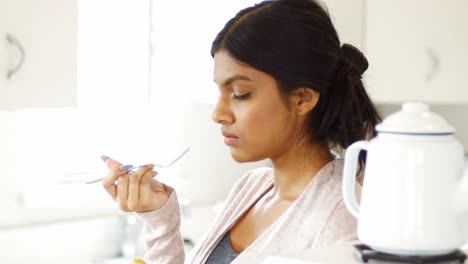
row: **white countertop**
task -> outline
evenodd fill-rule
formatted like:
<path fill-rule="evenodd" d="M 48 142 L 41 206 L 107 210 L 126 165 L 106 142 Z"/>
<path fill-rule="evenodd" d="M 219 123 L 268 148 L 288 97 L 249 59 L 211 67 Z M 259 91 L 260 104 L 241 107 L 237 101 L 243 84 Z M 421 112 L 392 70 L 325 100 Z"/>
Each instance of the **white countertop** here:
<path fill-rule="evenodd" d="M 283 263 L 292 264 L 357 264 L 364 263 L 358 259 L 354 253 L 353 243 L 346 243 L 339 245 L 330 247 L 311 250 L 298 253 L 292 253 L 287 255 L 279 256 L 271 256 L 264 260 L 261 264 L 285 264 Z M 388 264 L 396 264 L 396 262 L 378 261 L 370 260 L 366 263 L 373 264 L 371 263 Z M 463 249 L 464 253 L 468 255 L 468 249 Z M 461 263 L 452 261 L 453 262 L 445 262 L 448 263 Z"/>

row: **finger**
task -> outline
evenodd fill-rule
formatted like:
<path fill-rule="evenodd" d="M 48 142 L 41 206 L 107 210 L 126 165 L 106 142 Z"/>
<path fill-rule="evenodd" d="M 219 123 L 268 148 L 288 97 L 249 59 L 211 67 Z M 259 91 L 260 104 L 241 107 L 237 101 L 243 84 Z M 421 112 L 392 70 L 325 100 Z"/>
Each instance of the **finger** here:
<path fill-rule="evenodd" d="M 162 183 L 156 180 L 153 180 L 151 183 L 151 190 L 155 192 L 159 192 L 166 191 L 166 189 Z"/>
<path fill-rule="evenodd" d="M 142 176 L 140 180 L 140 184 L 145 184 L 150 182 L 158 173 L 159 172 L 152 170 L 154 169 L 154 165 L 149 165 L 151 173 L 152 174 L 146 173 L 143 175 Z"/>
<path fill-rule="evenodd" d="M 126 174 L 128 172 L 118 171 L 110 171 L 108 175 L 102 179 L 102 184 L 105 189 L 111 196 L 114 200 L 115 200 L 118 193 L 117 192 L 118 187 L 117 186 L 115 183 L 121 176 Z"/>
<path fill-rule="evenodd" d="M 146 173 L 142 176 L 140 180 L 140 184 L 150 183 L 149 182 L 159 173 L 156 171 L 154 171 L 154 165 L 151 165 L 151 164 L 147 166 L 152 173 L 150 174 Z"/>
<path fill-rule="evenodd" d="M 128 203 L 129 207 L 132 211 L 137 210 L 140 205 L 142 188 L 143 189 L 148 189 L 148 187 L 146 187 L 141 183 L 141 179 L 144 177 L 148 177 L 148 175 L 152 176 L 156 173 L 152 170 L 155 166 L 146 166 L 141 168 L 130 176 L 129 185 Z"/>
<path fill-rule="evenodd" d="M 160 191 L 165 190 L 162 183 L 157 180 L 153 180 L 158 174 L 158 172 L 153 170 L 152 169 L 152 173 L 143 175 L 141 179 L 140 180 L 140 185 L 146 184 L 150 183 L 151 189 L 148 189 L 148 191 L 152 191 L 156 192 Z M 147 195 L 147 193 L 144 194 Z"/>
<path fill-rule="evenodd" d="M 148 173 L 151 173 L 153 167 L 147 166 L 143 166 L 136 171 L 130 175 L 129 179 L 128 194 L 128 202 L 127 202 L 129 209 L 133 211 L 136 210 L 139 203 L 140 197 L 140 180 L 143 176 L 144 175 Z"/>
<path fill-rule="evenodd" d="M 105 163 L 109 169 L 110 170 L 114 170 L 116 171 L 121 169 L 119 169 L 122 165 L 121 163 L 109 157 L 106 157 L 103 159 Z"/>
<path fill-rule="evenodd" d="M 158 174 L 159 173 L 151 169 L 150 173 L 147 173 L 142 176 L 140 180 L 140 200 L 142 196 L 143 197 L 151 197 L 152 193 L 164 191 L 165 189 L 162 183 L 155 179 L 154 179 Z M 149 184 L 149 188 L 144 188 L 143 185 L 146 185 Z"/>
<path fill-rule="evenodd" d="M 104 157 L 101 157 L 105 162 L 110 171 L 107 176 L 102 179 L 102 185 L 115 201 L 117 194 L 117 187 L 115 183 L 118 178 L 123 175 L 127 173 L 126 171 L 123 171 L 119 169 L 121 165 L 121 163 L 111 158 L 107 157 L 103 158 Z"/>
<path fill-rule="evenodd" d="M 122 175 L 118 178 L 117 191 L 117 195 L 116 200 L 119 204 L 122 210 L 124 210 L 124 211 L 128 209 L 127 203 L 128 195 L 128 187 L 129 183 L 128 183 L 130 175 L 131 174 L 125 173 L 127 174 Z"/>

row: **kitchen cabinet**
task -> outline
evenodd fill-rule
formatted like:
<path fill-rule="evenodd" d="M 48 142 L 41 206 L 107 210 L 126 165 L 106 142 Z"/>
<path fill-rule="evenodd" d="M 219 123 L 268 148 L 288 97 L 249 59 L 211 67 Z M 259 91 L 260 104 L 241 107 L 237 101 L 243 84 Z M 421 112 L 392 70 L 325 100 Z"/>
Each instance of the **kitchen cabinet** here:
<path fill-rule="evenodd" d="M 113 0 L 0 0 L 0 110 L 51 107 L 61 107 L 114 104 L 140 104 L 149 102 L 149 1 Z M 21 59 L 20 47 L 9 42 L 6 38 L 7 32 L 16 39 L 24 51 L 24 62 L 19 70 L 9 78 L 5 77 L 7 71 L 16 67 Z"/>
<path fill-rule="evenodd" d="M 353 45 L 360 49 L 364 48 L 363 47 L 363 4 L 364 4 L 363 0 L 349 0 L 345 1 L 339 0 L 324 0 L 323 2 L 328 9 L 333 23 L 339 35 L 341 43 L 348 43 Z"/>
<path fill-rule="evenodd" d="M 118 0 L 73 0 L 78 2 L 78 89 L 77 96 L 78 106 L 133 105 L 141 105 L 150 102 L 149 80 L 150 58 L 150 11 L 150 1 Z"/>
<path fill-rule="evenodd" d="M 77 51 L 77 0 L 1 0 L 0 6 L 0 110 L 36 107 L 47 107 L 72 106 L 76 105 Z M 21 58 L 19 47 L 7 41 L 7 32 L 12 37 L 17 40 L 24 50 L 24 61 L 19 70 L 8 79 L 6 75 L 7 71 L 17 66 Z"/>
<path fill-rule="evenodd" d="M 468 103 L 468 76 L 465 65 L 468 60 L 468 18 L 466 14 L 468 10 L 468 1 L 462 0 L 445 1 L 441 0 L 387 0 L 383 1 L 366 1 L 365 28 L 365 52 L 370 63 L 370 67 L 364 76 L 370 96 L 378 103 L 398 103 L 406 101 L 421 101 L 429 103 L 448 103 L 453 104 Z"/>

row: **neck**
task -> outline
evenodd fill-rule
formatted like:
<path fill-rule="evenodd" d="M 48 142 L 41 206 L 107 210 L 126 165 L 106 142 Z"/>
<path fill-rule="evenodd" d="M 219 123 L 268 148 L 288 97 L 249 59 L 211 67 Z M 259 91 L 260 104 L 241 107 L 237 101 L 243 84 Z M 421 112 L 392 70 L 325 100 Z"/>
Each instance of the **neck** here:
<path fill-rule="evenodd" d="M 301 194 L 312 179 L 326 164 L 330 162 L 333 158 L 328 148 L 322 144 L 317 143 L 315 144 L 301 145 L 291 147 L 289 151 L 278 157 L 272 158 L 272 162 L 274 175 L 274 187 L 272 195 L 278 199 L 288 201 L 294 201 Z"/>

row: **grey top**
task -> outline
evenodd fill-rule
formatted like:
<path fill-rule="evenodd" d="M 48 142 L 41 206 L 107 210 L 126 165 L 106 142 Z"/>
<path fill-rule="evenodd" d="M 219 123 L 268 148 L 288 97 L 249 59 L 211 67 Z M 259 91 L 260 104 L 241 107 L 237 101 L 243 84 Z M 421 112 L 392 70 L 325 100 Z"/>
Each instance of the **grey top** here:
<path fill-rule="evenodd" d="M 217 245 L 205 263 L 206 264 L 228 264 L 232 262 L 239 254 L 234 251 L 231 244 L 230 239 L 229 231 L 228 231 Z"/>

